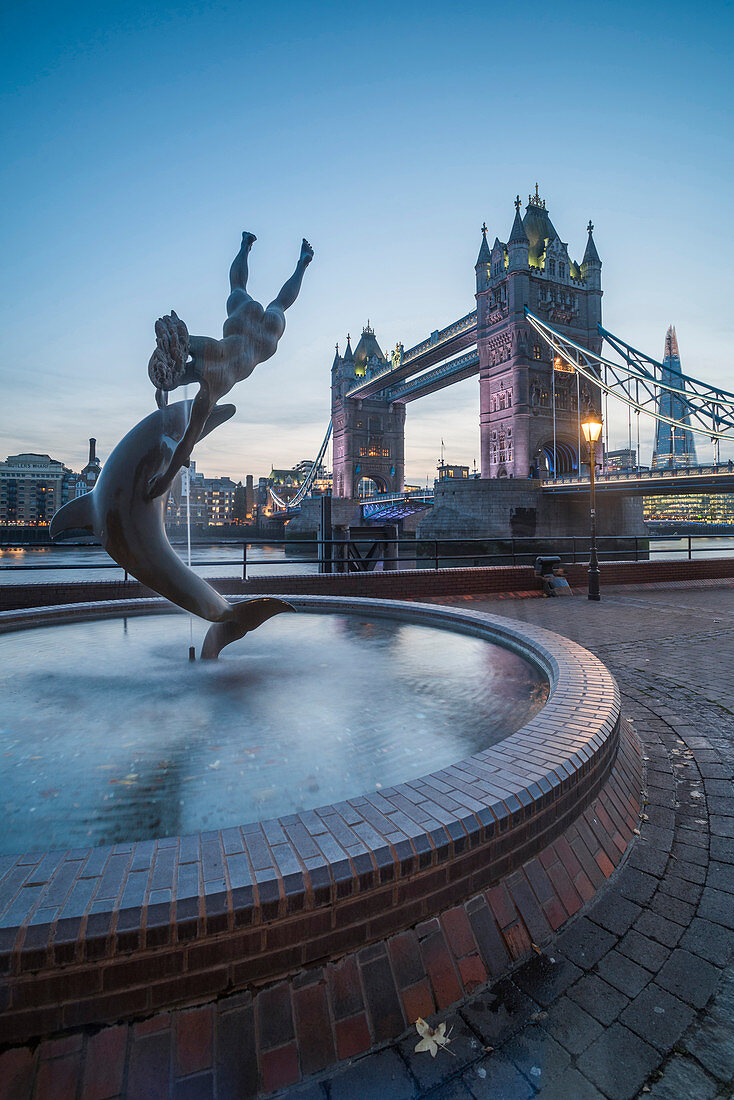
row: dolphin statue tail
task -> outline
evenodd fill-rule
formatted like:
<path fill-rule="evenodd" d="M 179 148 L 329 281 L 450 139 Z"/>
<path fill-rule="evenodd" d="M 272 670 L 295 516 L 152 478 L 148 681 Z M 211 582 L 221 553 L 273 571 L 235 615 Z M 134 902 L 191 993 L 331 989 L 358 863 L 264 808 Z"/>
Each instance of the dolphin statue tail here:
<path fill-rule="evenodd" d="M 201 660 L 216 659 L 223 648 L 227 645 L 255 629 L 268 619 L 279 613 L 296 611 L 288 602 L 274 598 L 261 598 L 242 602 L 232 605 L 232 615 L 224 621 L 214 622 L 206 634 L 201 652 Z"/>
<path fill-rule="evenodd" d="M 93 508 L 91 500 L 91 494 L 86 494 L 69 501 L 53 515 L 49 530 L 49 535 L 52 540 L 65 532 L 79 529 L 94 533 L 94 525 Z"/>

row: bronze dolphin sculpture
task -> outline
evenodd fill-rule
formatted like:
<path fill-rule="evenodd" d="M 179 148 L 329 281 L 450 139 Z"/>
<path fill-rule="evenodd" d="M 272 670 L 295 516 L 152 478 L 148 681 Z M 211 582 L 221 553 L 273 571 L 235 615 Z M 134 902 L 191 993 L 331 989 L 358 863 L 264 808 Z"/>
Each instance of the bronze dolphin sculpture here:
<path fill-rule="evenodd" d="M 133 577 L 180 607 L 214 624 L 206 635 L 201 655 L 205 659 L 216 658 L 223 647 L 260 625 L 275 614 L 294 610 L 287 602 L 278 599 L 264 598 L 231 604 L 183 562 L 169 542 L 164 525 L 167 491 L 155 496 L 150 489 L 167 469 L 189 423 L 189 402 L 181 401 L 160 408 L 139 422 L 118 444 L 106 462 L 92 492 L 67 502 L 53 517 L 50 527 L 52 540 L 68 530 L 81 529 L 94 533 L 107 553 Z M 234 414 L 235 405 L 215 405 L 198 437 L 202 438 Z"/>

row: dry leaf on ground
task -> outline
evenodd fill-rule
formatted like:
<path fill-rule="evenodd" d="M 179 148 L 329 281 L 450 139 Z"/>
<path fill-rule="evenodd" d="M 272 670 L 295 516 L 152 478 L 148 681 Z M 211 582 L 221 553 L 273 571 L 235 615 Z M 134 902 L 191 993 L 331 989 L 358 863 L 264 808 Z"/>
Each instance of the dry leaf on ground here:
<path fill-rule="evenodd" d="M 439 1048 L 446 1050 L 450 1039 L 450 1031 L 446 1034 L 446 1022 L 442 1022 L 435 1029 L 430 1027 L 420 1016 L 415 1022 L 416 1029 L 421 1037 L 415 1048 L 416 1052 L 429 1051 L 434 1059 Z"/>

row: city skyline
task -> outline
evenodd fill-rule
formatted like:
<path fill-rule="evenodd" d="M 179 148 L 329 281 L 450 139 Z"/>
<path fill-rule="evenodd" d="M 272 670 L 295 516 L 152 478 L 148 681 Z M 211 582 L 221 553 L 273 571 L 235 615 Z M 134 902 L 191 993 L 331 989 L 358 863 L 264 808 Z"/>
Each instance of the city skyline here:
<path fill-rule="evenodd" d="M 252 292 L 266 303 L 291 271 L 304 234 L 317 251 L 277 355 L 232 392 L 237 416 L 195 451 L 200 470 L 239 477 L 314 458 L 329 417 L 329 372 L 335 345 L 370 321 L 383 349 L 412 344 L 474 307 L 474 266 L 485 219 L 491 238 L 508 239 L 516 192 L 524 199 L 537 183 L 572 258 L 581 259 L 590 217 L 603 266 L 604 323 L 660 359 L 666 327 L 675 323 L 687 372 L 729 389 L 732 275 L 722 262 L 721 228 L 711 209 L 728 201 L 733 160 L 727 116 L 732 99 L 724 61 L 731 37 L 732 11 L 716 4 L 705 27 L 682 3 L 669 6 L 662 27 L 657 6 L 613 5 L 588 24 L 586 9 L 571 3 L 563 19 L 533 4 L 520 17 L 467 3 L 450 16 L 437 6 L 353 7 L 285 5 L 275 37 L 266 11 L 174 4 L 144 15 L 140 6 L 97 13 L 77 5 L 65 14 L 31 3 L 5 12 L 5 145 L 11 152 L 0 193 L 11 212 L 0 313 L 4 338 L 0 371 L 13 418 L 2 426 L 3 454 L 41 449 L 79 469 L 92 434 L 104 459 L 134 422 L 155 406 L 146 370 L 156 317 L 174 308 L 193 332 L 219 336 L 224 318 L 228 268 L 245 227 L 259 235 L 252 256 Z M 406 427 L 406 480 L 417 484 L 433 477 L 443 438 L 448 461 L 470 465 L 479 457 L 479 398 L 475 378 L 409 406 Z M 626 418 L 617 413 L 609 446 L 626 444 Z M 653 425 L 643 423 L 642 456 L 652 452 Z"/>

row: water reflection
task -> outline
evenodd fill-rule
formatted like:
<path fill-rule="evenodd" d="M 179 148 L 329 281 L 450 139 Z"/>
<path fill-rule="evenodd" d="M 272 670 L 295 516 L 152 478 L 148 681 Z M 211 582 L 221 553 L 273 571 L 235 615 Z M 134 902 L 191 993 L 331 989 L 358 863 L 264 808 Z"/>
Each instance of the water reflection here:
<path fill-rule="evenodd" d="M 232 647 L 219 662 L 188 664 L 189 624 L 185 616 L 154 616 L 65 625 L 0 636 L 0 686 L 5 702 L 0 730 L 0 851 L 12 853 L 38 848 L 101 844 L 197 831 L 296 812 L 386 786 L 440 768 L 492 744 L 525 723 L 543 703 L 547 685 L 540 675 L 516 655 L 480 640 L 428 627 L 358 616 L 297 615 L 278 618 Z"/>

